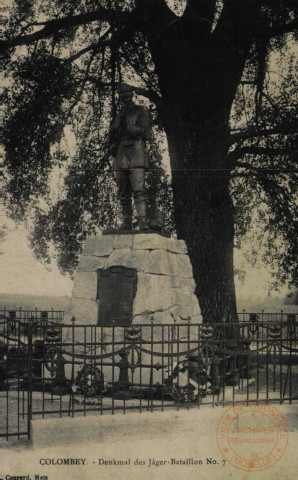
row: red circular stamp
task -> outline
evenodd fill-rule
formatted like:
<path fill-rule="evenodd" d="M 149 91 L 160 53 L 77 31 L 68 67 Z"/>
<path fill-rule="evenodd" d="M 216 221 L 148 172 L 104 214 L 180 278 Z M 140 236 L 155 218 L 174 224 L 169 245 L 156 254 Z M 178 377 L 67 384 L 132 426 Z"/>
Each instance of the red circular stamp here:
<path fill-rule="evenodd" d="M 238 402 L 233 406 L 229 407 L 222 416 L 219 422 L 217 430 L 217 443 L 222 455 L 231 465 L 242 470 L 249 471 L 261 471 L 271 467 L 282 457 L 286 449 L 288 442 L 288 427 L 285 419 L 278 409 L 272 405 L 262 401 L 252 401 L 246 402 Z"/>

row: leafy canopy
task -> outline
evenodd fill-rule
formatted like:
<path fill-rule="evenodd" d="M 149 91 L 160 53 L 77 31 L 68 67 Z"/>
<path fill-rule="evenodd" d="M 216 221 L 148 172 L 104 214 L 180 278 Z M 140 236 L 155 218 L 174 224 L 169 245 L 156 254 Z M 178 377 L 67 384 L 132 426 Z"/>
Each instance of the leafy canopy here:
<path fill-rule="evenodd" d="M 154 21 L 160 32 L 155 39 L 169 31 L 171 26 L 188 18 L 197 23 L 202 44 L 210 56 L 214 55 L 214 39 L 218 32 L 231 40 L 232 48 L 244 48 L 237 39 L 244 37 L 241 28 L 241 9 L 250 5 L 257 13 L 251 21 L 255 29 L 253 33 L 247 31 L 247 53 L 230 116 L 230 128 L 226 140 L 230 146 L 226 161 L 229 167 L 230 189 L 234 204 L 237 247 L 256 230 L 248 257 L 254 262 L 259 256 L 274 269 L 278 283 L 289 278 L 296 283 L 297 229 L 296 205 L 297 197 L 296 165 L 297 153 L 297 84 L 295 46 L 297 39 L 297 3 L 293 0 L 236 0 L 201 0 L 177 1 L 151 0 L 149 10 L 145 0 L 75 0 L 27 1 L 13 0 L 7 8 L 6 38 L 3 43 L 6 65 L 6 84 L 5 95 L 6 111 L 4 140 L 6 152 L 6 202 L 9 213 L 16 220 L 31 219 L 31 244 L 39 260 L 50 261 L 51 245 L 55 246 L 58 263 L 63 271 L 73 272 L 85 235 L 117 224 L 117 201 L 108 152 L 107 133 L 110 120 L 116 111 L 116 85 L 123 80 L 134 85 L 140 101 L 150 106 L 154 119 L 154 140 L 149 150 L 153 168 L 148 179 L 149 196 L 166 214 L 168 229 L 173 229 L 172 196 L 167 172 L 165 138 L 162 123 L 163 99 L 155 66 L 151 55 L 154 42 L 148 43 L 148 25 Z"/>

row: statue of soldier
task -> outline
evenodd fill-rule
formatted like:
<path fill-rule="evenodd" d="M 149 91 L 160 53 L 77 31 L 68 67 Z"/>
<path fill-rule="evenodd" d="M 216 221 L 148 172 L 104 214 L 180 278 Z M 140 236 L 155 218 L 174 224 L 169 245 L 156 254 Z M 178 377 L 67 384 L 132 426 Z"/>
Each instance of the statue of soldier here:
<path fill-rule="evenodd" d="M 132 87 L 126 84 L 119 84 L 118 91 L 120 106 L 120 111 L 112 122 L 110 128 L 109 136 L 110 146 L 110 150 L 113 157 L 112 167 L 115 172 L 115 176 L 122 210 L 123 222 L 120 229 L 132 230 L 132 196 L 133 194 L 137 217 L 138 225 L 141 230 L 145 230 L 149 229 L 147 215 L 147 210 L 145 186 L 145 170 L 149 168 L 149 163 L 144 142 L 151 140 L 152 123 L 150 111 L 146 107 L 137 105 L 133 101 L 133 91 Z"/>

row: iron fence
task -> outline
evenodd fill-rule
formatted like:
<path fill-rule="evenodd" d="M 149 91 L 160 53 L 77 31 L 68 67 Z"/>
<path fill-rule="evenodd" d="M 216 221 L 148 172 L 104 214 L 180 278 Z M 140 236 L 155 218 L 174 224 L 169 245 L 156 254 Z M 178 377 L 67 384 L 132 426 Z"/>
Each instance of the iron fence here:
<path fill-rule="evenodd" d="M 233 324 L 193 324 L 189 322 L 178 324 L 155 324 L 154 320 L 149 324 L 107 327 L 92 325 L 80 325 L 74 320 L 70 326 L 46 318 L 21 320 L 5 318 L 1 320 L 0 347 L 0 390 L 1 410 L 5 412 L 0 425 L 0 436 L 4 438 L 30 436 L 30 419 L 54 416 L 79 416 L 97 412 L 102 415 L 108 413 L 125 413 L 130 410 L 147 411 L 201 407 L 205 405 L 224 406 L 239 401 L 293 402 L 298 399 L 298 373 L 297 318 L 291 314 L 274 321 L 267 321 L 258 316 Z"/>
<path fill-rule="evenodd" d="M 279 321 L 283 322 L 287 322 L 291 318 L 297 320 L 298 315 L 295 313 L 289 313 L 282 310 L 278 312 L 266 312 L 263 310 L 257 313 L 255 312 L 249 312 L 245 310 L 241 310 L 243 311 L 237 313 L 238 321 L 243 322 L 279 322 Z"/>
<path fill-rule="evenodd" d="M 17 309 L 0 309 L 0 322 L 7 321 L 13 322 L 18 321 L 27 323 L 29 321 L 39 322 L 46 321 L 57 323 L 62 323 L 63 321 L 65 312 L 60 310 L 54 310 L 53 308 L 49 310 L 39 310 L 36 308 L 31 310 L 23 309 L 21 307 Z"/>

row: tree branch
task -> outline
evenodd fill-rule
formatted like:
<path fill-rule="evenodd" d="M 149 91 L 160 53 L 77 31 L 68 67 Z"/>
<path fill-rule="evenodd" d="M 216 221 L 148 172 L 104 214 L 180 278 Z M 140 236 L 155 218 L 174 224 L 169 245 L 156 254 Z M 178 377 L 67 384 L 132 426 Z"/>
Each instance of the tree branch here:
<path fill-rule="evenodd" d="M 136 43 L 134 38 L 131 38 L 129 42 L 129 48 L 127 48 L 127 45 L 122 45 L 119 51 L 122 57 L 125 61 L 133 70 L 140 79 L 146 83 L 145 76 L 149 82 L 152 75 L 153 75 L 150 69 L 150 62 L 147 62 L 144 58 L 140 58 L 139 52 L 142 52 L 142 46 L 141 44 L 140 49 Z"/>
<path fill-rule="evenodd" d="M 61 30 L 69 29 L 96 21 L 100 21 L 115 22 L 121 25 L 133 24 L 137 25 L 135 12 L 123 12 L 101 7 L 92 12 L 88 12 L 81 14 L 57 19 L 46 21 L 44 28 L 28 35 L 20 35 L 14 38 L 0 42 L 0 48 L 4 51 L 12 47 L 20 45 L 28 45 L 33 43 L 38 40 L 47 38 L 57 33 Z"/>
<path fill-rule="evenodd" d="M 231 174 L 231 178 L 244 177 L 249 178 L 251 174 L 253 174 L 258 177 L 261 178 L 267 177 L 269 175 L 274 175 L 284 173 L 284 174 L 289 173 L 297 173 L 297 170 L 293 169 L 265 168 L 255 167 L 248 163 L 243 162 L 235 164 L 235 168 L 244 168 L 248 171 L 246 172 L 237 172 L 233 171 Z"/>
<path fill-rule="evenodd" d="M 112 87 L 112 83 L 110 82 L 104 82 L 98 78 L 91 75 L 89 75 L 85 77 L 86 82 L 90 82 L 97 86 L 98 87 L 110 88 Z"/>
<path fill-rule="evenodd" d="M 85 75 L 82 81 L 82 83 L 73 103 L 72 103 L 65 116 L 65 121 L 68 119 L 72 111 L 76 105 L 77 105 L 81 98 L 86 84 L 90 69 L 96 53 L 97 52 L 93 51 L 88 62 L 85 72 Z"/>
<path fill-rule="evenodd" d="M 286 135 L 297 134 L 298 130 L 294 130 L 293 127 L 277 127 L 268 129 L 260 130 L 244 130 L 234 134 L 231 134 L 230 137 L 229 145 L 232 145 L 237 142 L 246 140 L 251 138 L 266 137 L 267 137 L 271 135 Z"/>
<path fill-rule="evenodd" d="M 229 159 L 234 160 L 236 160 L 248 154 L 255 155 L 260 155 L 275 156 L 285 154 L 287 153 L 287 151 L 283 149 L 279 148 L 270 148 L 254 146 L 246 146 L 248 147 L 244 147 L 238 148 L 228 154 Z M 242 164 L 237 165 L 242 167 Z"/>
<path fill-rule="evenodd" d="M 95 51 L 100 48 L 103 44 L 102 40 L 104 40 L 111 31 L 111 30 L 109 27 L 100 38 L 98 42 L 94 43 L 91 44 L 65 60 L 67 62 L 65 63 L 70 63 L 91 50 Z"/>
<path fill-rule="evenodd" d="M 135 92 L 139 95 L 143 96 L 147 98 L 151 101 L 156 104 L 160 103 L 162 100 L 160 96 L 155 92 L 154 91 L 139 87 L 132 87 Z M 100 87 L 108 88 L 112 88 L 112 83 L 104 82 L 103 82 L 99 79 L 93 76 L 88 75 L 85 79 L 91 82 L 97 86 Z"/>
<path fill-rule="evenodd" d="M 139 95 L 144 96 L 154 103 L 158 105 L 159 104 L 162 102 L 162 98 L 155 92 L 152 90 L 144 89 L 146 88 L 133 87 L 135 92 Z"/>

